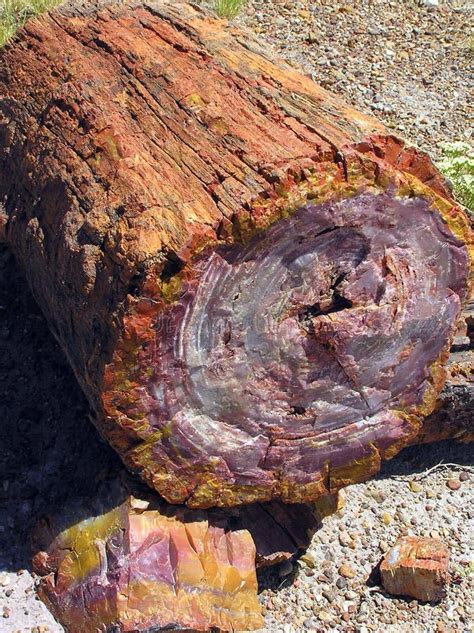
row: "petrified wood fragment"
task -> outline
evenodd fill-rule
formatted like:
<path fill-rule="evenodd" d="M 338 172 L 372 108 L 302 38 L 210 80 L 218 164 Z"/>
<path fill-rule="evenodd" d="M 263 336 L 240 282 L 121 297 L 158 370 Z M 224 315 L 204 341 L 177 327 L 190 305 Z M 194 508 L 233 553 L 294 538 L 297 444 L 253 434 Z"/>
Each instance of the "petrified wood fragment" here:
<path fill-rule="evenodd" d="M 258 601 L 255 565 L 255 547 L 249 532 L 244 530 L 229 530 L 229 524 L 222 520 L 212 523 L 208 515 L 195 511 L 178 510 L 167 515 L 162 511 L 147 509 L 148 504 L 132 497 L 121 505 L 105 514 L 87 519 L 61 532 L 50 542 L 48 550 L 38 553 L 34 560 L 35 571 L 43 576 L 39 588 L 40 595 L 69 633 L 94 633 L 99 630 L 130 632 L 152 630 L 210 630 L 213 626 L 225 631 L 259 629 L 263 624 Z"/>
<path fill-rule="evenodd" d="M 34 535 L 35 554 L 32 566 L 41 579 L 37 590 L 41 598 L 70 633 L 94 633 L 98 630 L 116 631 L 181 630 L 253 630 L 263 626 L 257 595 L 256 568 L 285 560 L 306 549 L 324 514 L 324 505 L 337 505 L 337 498 L 319 500 L 316 506 L 283 504 L 279 501 L 235 508 L 200 511 L 169 505 L 143 490 L 127 477 L 116 473 L 98 485 L 93 497 L 86 496 L 69 508 L 59 509 L 42 521 Z"/>
<path fill-rule="evenodd" d="M 388 551 L 380 565 L 381 576 L 383 585 L 386 591 L 394 595 L 400 595 L 412 597 L 422 601 L 439 602 L 445 595 L 447 586 L 451 580 L 449 572 L 449 565 L 450 553 L 446 545 L 438 539 L 406 536 L 399 539 L 392 548 Z"/>
<path fill-rule="evenodd" d="M 197 507 L 226 506 L 278 498 L 293 502 L 310 500 L 377 472 L 379 465 L 417 437 L 424 417 L 432 411 L 444 381 L 443 366 L 468 287 L 470 235 L 468 222 L 427 157 L 388 135 L 379 123 L 351 109 L 260 47 L 253 38 L 186 4 L 98 2 L 83 10 L 68 6 L 30 25 L 0 56 L 0 195 L 6 214 L 5 236 L 26 270 L 32 288 L 97 413 L 97 425 L 130 468 L 171 502 Z"/>

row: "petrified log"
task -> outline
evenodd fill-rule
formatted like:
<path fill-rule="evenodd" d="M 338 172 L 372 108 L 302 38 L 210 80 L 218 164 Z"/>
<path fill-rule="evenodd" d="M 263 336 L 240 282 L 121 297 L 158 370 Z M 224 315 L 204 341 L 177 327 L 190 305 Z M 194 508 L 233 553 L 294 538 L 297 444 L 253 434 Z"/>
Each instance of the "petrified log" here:
<path fill-rule="evenodd" d="M 169 501 L 196 507 L 225 506 L 279 498 L 292 502 L 309 500 L 376 473 L 382 461 L 413 441 L 444 383 L 443 367 L 468 285 L 470 232 L 466 217 L 451 199 L 447 187 L 427 157 L 387 134 L 378 122 L 351 109 L 263 49 L 248 32 L 243 33 L 191 6 L 148 2 L 113 5 L 100 1 L 85 8 L 68 6 L 28 25 L 15 43 L 0 53 L 0 196 L 5 208 L 5 236 L 23 265 L 38 300 L 97 413 L 97 426 L 129 466 Z"/>

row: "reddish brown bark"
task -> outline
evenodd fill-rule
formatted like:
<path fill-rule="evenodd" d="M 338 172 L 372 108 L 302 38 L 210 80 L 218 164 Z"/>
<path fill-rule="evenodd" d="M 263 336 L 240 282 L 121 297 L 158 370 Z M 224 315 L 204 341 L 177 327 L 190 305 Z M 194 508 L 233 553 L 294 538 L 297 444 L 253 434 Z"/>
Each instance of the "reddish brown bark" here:
<path fill-rule="evenodd" d="M 470 235 L 468 223 L 428 158 L 389 135 L 378 122 L 351 109 L 263 49 L 248 32 L 243 33 L 186 4 L 139 3 L 117 6 L 99 3 L 84 9 L 67 7 L 30 24 L 0 56 L 0 196 L 5 205 L 7 239 L 24 267 L 34 292 L 97 413 L 97 425 L 129 466 L 169 501 L 197 507 L 223 506 L 279 498 L 292 502 L 310 500 L 377 472 L 382 458 L 389 458 L 418 435 L 423 417 L 432 411 L 444 381 L 443 366 L 468 287 Z"/>

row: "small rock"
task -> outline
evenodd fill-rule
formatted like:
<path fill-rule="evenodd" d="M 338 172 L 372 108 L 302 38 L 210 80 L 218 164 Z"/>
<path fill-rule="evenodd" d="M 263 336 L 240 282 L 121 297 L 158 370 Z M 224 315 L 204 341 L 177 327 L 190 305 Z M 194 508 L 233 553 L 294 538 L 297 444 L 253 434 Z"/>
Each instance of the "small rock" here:
<path fill-rule="evenodd" d="M 389 525 L 391 523 L 392 519 L 392 517 L 390 513 L 386 512 L 384 512 L 381 517 L 383 522 L 385 525 Z"/>
<path fill-rule="evenodd" d="M 325 569 L 323 572 L 324 575 L 330 583 L 331 582 L 333 581 L 333 573 L 331 569 Z"/>
<path fill-rule="evenodd" d="M 335 600 L 336 596 L 334 592 L 328 589 L 324 589 L 322 592 L 322 594 L 326 599 L 329 603 L 331 603 Z"/>
<path fill-rule="evenodd" d="M 0 576 L 0 586 L 5 587 L 9 585 L 11 581 L 10 582 L 10 578 L 7 574 L 3 574 L 1 575 Z"/>
<path fill-rule="evenodd" d="M 319 42 L 318 41 L 318 37 L 316 32 L 311 31 L 310 33 L 309 31 L 307 38 L 307 42 L 311 44 Z"/>
<path fill-rule="evenodd" d="M 451 490 L 454 491 L 458 490 L 461 486 L 461 482 L 457 480 L 452 479 L 448 479 L 446 483 L 447 487 Z"/>
<path fill-rule="evenodd" d="M 3 607 L 3 618 L 7 619 L 11 616 L 12 612 L 12 610 L 11 609 L 7 607 Z"/>
<path fill-rule="evenodd" d="M 345 577 L 343 578 L 351 579 L 355 577 L 356 575 L 356 571 L 349 565 L 345 563 L 343 564 L 342 564 L 338 571 L 339 571 L 340 576 Z"/>
<path fill-rule="evenodd" d="M 462 482 L 468 481 L 470 478 L 469 473 L 462 471 L 459 475 L 459 480 Z"/>
<path fill-rule="evenodd" d="M 450 576 L 448 571 L 449 559 L 449 550 L 440 540 L 428 538 L 414 537 L 402 537 L 397 542 L 386 554 L 380 566 L 382 583 L 387 592 L 394 595 L 403 595 L 412 597 L 422 601 L 439 601 L 444 597 L 446 585 L 450 582 Z"/>
<path fill-rule="evenodd" d="M 347 586 L 347 580 L 341 576 L 336 580 L 336 585 L 338 589 L 345 589 Z"/>
<path fill-rule="evenodd" d="M 349 547 L 353 544 L 353 540 L 347 532 L 341 532 L 339 535 L 339 541 L 342 547 Z"/>
<path fill-rule="evenodd" d="M 311 553 L 307 552 L 306 552 L 300 557 L 300 561 L 301 561 L 307 565 L 310 569 L 314 569 L 316 565 L 316 562 L 314 557 Z"/>
<path fill-rule="evenodd" d="M 320 612 L 319 610 L 318 617 L 319 619 L 324 622 L 329 622 L 332 618 L 332 616 L 327 612 L 323 610 L 321 610 Z"/>
<path fill-rule="evenodd" d="M 418 482 L 414 481 L 410 481 L 409 486 L 411 491 L 417 493 L 421 492 L 423 488 L 422 487 Z"/>

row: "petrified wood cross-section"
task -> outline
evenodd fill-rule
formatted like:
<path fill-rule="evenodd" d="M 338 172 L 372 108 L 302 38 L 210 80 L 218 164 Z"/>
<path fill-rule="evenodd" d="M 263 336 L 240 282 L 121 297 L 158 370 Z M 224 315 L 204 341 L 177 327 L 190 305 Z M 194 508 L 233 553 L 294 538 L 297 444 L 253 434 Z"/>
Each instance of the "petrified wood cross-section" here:
<path fill-rule="evenodd" d="M 165 513 L 147 508 L 147 504 L 132 497 L 113 510 L 80 522 L 57 534 L 45 532 L 49 548 L 36 555 L 33 562 L 36 572 L 44 576 L 39 588 L 40 595 L 69 633 L 94 633 L 100 630 L 128 632 L 166 630 L 207 631 L 217 627 L 222 631 L 259 629 L 263 624 L 258 603 L 255 564 L 255 546 L 249 532 L 244 530 L 229 530 L 225 520 L 212 521 L 197 511 L 181 511 Z"/>
<path fill-rule="evenodd" d="M 169 501 L 196 507 L 227 506 L 279 498 L 293 502 L 310 500 L 377 472 L 380 462 L 416 439 L 423 417 L 431 412 L 444 381 L 443 367 L 468 288 L 471 235 L 468 222 L 427 157 L 387 134 L 379 123 L 354 111 L 273 56 L 251 37 L 186 4 L 97 2 L 85 8 L 68 6 L 30 25 L 0 56 L 0 193 L 5 209 L 5 236 L 25 268 L 35 294 L 96 411 L 98 427 L 132 469 Z"/>

